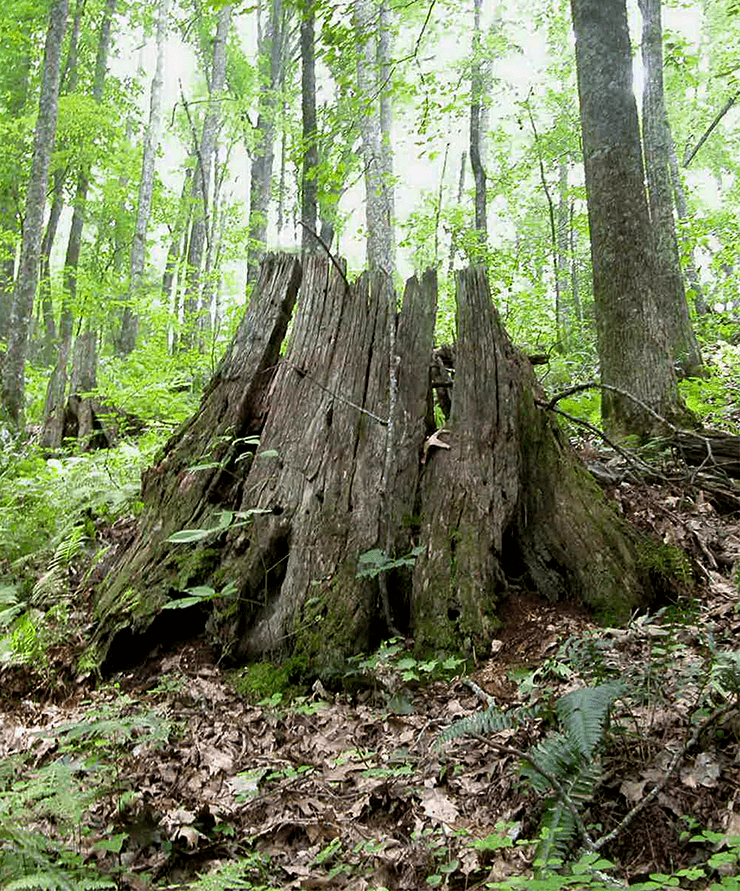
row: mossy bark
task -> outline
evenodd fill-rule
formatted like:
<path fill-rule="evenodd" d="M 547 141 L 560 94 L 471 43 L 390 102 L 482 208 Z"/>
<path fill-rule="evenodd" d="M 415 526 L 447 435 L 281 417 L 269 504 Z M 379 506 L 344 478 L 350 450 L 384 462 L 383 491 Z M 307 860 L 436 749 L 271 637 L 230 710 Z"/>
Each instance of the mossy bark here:
<path fill-rule="evenodd" d="M 235 661 L 295 653 L 329 676 L 349 654 L 366 649 L 397 628 L 430 648 L 458 650 L 484 647 L 496 625 L 499 600 L 522 586 L 553 599 L 576 599 L 614 617 L 624 615 L 651 596 L 634 537 L 586 473 L 550 415 L 537 406 L 538 385 L 529 361 L 511 345 L 494 309 L 483 272 L 459 273 L 457 362 L 450 419 L 444 431 L 433 431 L 430 383 L 437 290 L 433 272 L 408 283 L 400 312 L 388 278 L 364 275 L 351 286 L 323 257 L 306 259 L 300 297 L 285 358 L 277 356 L 302 272 L 295 259 L 268 258 L 247 314 L 196 415 L 170 440 L 157 464 L 145 475 L 143 495 L 146 507 L 135 538 L 122 553 L 99 595 L 99 655 L 115 665 L 133 628 L 149 646 L 158 636 L 197 630 L 208 619 L 209 632 Z M 210 610 L 175 610 L 177 625 L 156 618 L 165 600 L 196 584 L 235 590 Z M 388 572 L 382 588 L 378 578 L 358 573 L 359 558 L 368 551 L 383 552 L 390 562 L 414 549 L 418 557 Z M 212 529 L 203 542 L 168 544 L 172 532 L 194 527 Z"/>

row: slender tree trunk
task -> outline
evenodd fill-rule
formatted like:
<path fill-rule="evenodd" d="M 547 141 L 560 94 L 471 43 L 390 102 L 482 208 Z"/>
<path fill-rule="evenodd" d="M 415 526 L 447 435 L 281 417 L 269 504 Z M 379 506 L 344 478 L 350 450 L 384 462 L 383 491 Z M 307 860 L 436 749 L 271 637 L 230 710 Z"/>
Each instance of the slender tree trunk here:
<path fill-rule="evenodd" d="M 318 165 L 318 144 L 316 100 L 315 49 L 314 23 L 315 25 L 314 0 L 307 0 L 301 19 L 302 106 L 303 161 L 301 194 L 302 256 L 317 252 L 320 246 L 316 237 L 318 210 L 318 184 L 316 176 Z"/>
<path fill-rule="evenodd" d="M 389 223 L 389 235 L 391 258 L 391 268 L 395 269 L 396 258 L 395 240 L 394 156 L 392 139 L 393 119 L 392 88 L 392 35 L 392 25 L 388 0 L 378 0 L 377 66 L 381 146 L 381 162 L 383 197 L 388 209 Z"/>
<path fill-rule="evenodd" d="M 14 170 L 6 170 L 0 182 L 0 342 L 7 342 L 15 274 L 16 249 L 21 225 L 21 217 L 18 196 L 18 187 Z M 11 119 L 16 119 L 23 114 L 28 98 L 31 64 L 30 52 L 26 50 L 16 56 L 14 67 L 15 73 L 13 80 L 15 88 L 6 101 L 6 111 Z"/>
<path fill-rule="evenodd" d="M 193 184 L 193 213 L 187 262 L 184 302 L 184 323 L 183 340 L 186 345 L 192 345 L 195 341 L 195 333 L 198 326 L 198 314 L 202 281 L 201 273 L 208 234 L 209 196 L 215 147 L 222 115 L 220 105 L 226 81 L 226 45 L 231 22 L 232 6 L 226 5 L 220 9 L 214 43 L 209 82 L 209 102 L 203 126 Z"/>
<path fill-rule="evenodd" d="M 15 427 L 22 427 L 24 422 L 25 368 L 29 330 L 38 278 L 43 221 L 50 162 L 57 122 L 61 53 L 68 12 L 68 0 L 54 0 L 51 7 L 45 45 L 38 118 L 36 125 L 31 175 L 27 191 L 22 243 L 18 274 L 12 302 L 8 346 L 2 370 L 2 406 L 4 414 Z"/>
<path fill-rule="evenodd" d="M 675 372 L 654 297 L 654 251 L 645 186 L 637 112 L 632 82 L 632 63 L 625 0 L 571 0 L 576 43 L 576 57 L 591 242 L 595 307 L 602 383 L 619 388 L 637 398 L 640 402 L 610 391 L 602 392 L 602 418 L 607 429 L 615 436 L 631 434 L 646 436 L 664 429 L 650 410 L 671 422 L 691 423 L 691 418 L 679 396 Z"/>
<path fill-rule="evenodd" d="M 52 298 L 51 275 L 51 255 L 59 223 L 65 204 L 64 188 L 69 174 L 69 166 L 65 165 L 54 170 L 52 174 L 53 183 L 49 218 L 42 241 L 39 277 L 39 298 L 43 323 L 41 358 L 44 364 L 51 364 L 54 359 L 57 335 Z M 60 81 L 60 95 L 76 92 L 78 81 L 78 45 L 82 22 L 85 10 L 86 0 L 78 0 L 72 21 L 66 59 Z"/>
<path fill-rule="evenodd" d="M 685 223 L 689 218 L 689 210 L 672 135 L 669 130 L 669 154 L 671 179 L 678 220 Z M 708 311 L 705 294 L 699 278 L 693 245 L 691 245 L 686 266 L 686 274 L 693 297 L 695 310 L 698 316 L 705 315 Z"/>
<path fill-rule="evenodd" d="M 645 73 L 645 84 L 643 92 L 643 136 L 651 222 L 654 238 L 656 273 L 654 292 L 674 362 L 684 376 L 693 376 L 703 373 L 703 361 L 689 315 L 675 229 L 670 168 L 670 143 L 668 119 L 664 101 L 661 0 L 638 0 L 643 20 L 642 35 L 642 56 Z"/>
<path fill-rule="evenodd" d="M 379 75 L 377 65 L 376 35 L 379 29 L 372 0 L 354 0 L 353 6 L 354 28 L 358 46 L 357 80 L 359 96 L 366 107 L 360 118 L 366 199 L 367 253 L 368 266 L 372 274 L 380 269 L 389 275 L 393 275 L 395 256 L 392 223 L 392 197 L 391 184 L 385 181 L 383 140 L 379 98 Z"/>
<path fill-rule="evenodd" d="M 72 219 L 65 259 L 62 309 L 60 316 L 58 349 L 56 364 L 49 381 L 45 401 L 43 443 L 50 447 L 58 447 L 62 440 L 64 420 L 64 407 L 67 395 L 68 365 L 72 343 L 74 318 L 79 312 L 77 308 L 77 277 L 85 222 L 87 198 L 90 185 L 91 169 L 89 164 L 84 164 L 79 172 Z M 102 102 L 106 77 L 112 25 L 117 0 L 107 0 L 101 21 L 92 94 L 94 100 L 98 105 Z"/>
<path fill-rule="evenodd" d="M 173 292 L 173 287 L 181 259 L 185 252 L 187 234 L 192 207 L 192 203 L 189 199 L 192 190 L 193 172 L 192 157 L 186 165 L 177 216 L 175 223 L 171 230 L 171 237 L 162 280 L 162 295 L 166 306 L 173 304 L 174 328 L 178 329 L 179 315 L 179 299 Z"/>
<path fill-rule="evenodd" d="M 458 207 L 462 205 L 464 193 L 466 169 L 467 154 L 464 150 L 461 155 L 457 195 L 457 199 Z M 450 244 L 450 249 L 448 263 L 448 277 L 451 281 L 453 273 L 455 256 L 457 250 L 457 244 L 458 240 L 456 231 L 453 231 Z"/>
<path fill-rule="evenodd" d="M 481 130 L 482 108 L 484 97 L 484 81 L 481 57 L 481 40 L 480 21 L 482 0 L 474 0 L 474 26 L 472 44 L 471 83 L 470 132 L 470 161 L 475 184 L 475 228 L 479 234 L 479 246 L 484 249 L 487 242 L 487 209 L 486 176 L 482 158 L 482 137 Z"/>
<path fill-rule="evenodd" d="M 161 134 L 162 112 L 162 95 L 164 79 L 165 47 L 168 25 L 169 0 L 159 0 L 156 36 L 157 57 L 156 66 L 151 85 L 149 119 L 144 142 L 136 221 L 132 241 L 130 263 L 128 295 L 122 318 L 120 337 L 120 351 L 125 356 L 135 349 L 137 330 L 137 316 L 133 308 L 142 283 L 146 252 L 146 243 L 153 193 L 156 156 Z"/>
<path fill-rule="evenodd" d="M 260 260 L 264 253 L 266 245 L 268 214 L 271 192 L 277 110 L 278 106 L 277 93 L 282 77 L 284 46 L 286 38 L 286 14 L 282 0 L 270 0 L 270 11 L 266 30 L 258 48 L 260 80 L 258 99 L 258 117 L 256 131 L 256 143 L 252 157 L 249 204 L 249 240 L 247 248 L 247 285 L 252 286 L 257 282 Z"/>
<path fill-rule="evenodd" d="M 569 268 L 570 264 L 569 235 L 569 228 L 571 219 L 568 180 L 569 166 L 566 159 L 561 158 L 559 162 L 559 198 L 557 212 L 557 251 L 556 270 L 557 286 L 556 291 L 558 302 L 556 316 L 558 339 L 563 346 L 567 346 L 572 326 L 573 295 L 566 299 L 569 290 Z"/>
<path fill-rule="evenodd" d="M 583 321 L 583 313 L 581 305 L 580 298 L 578 259 L 578 235 L 573 222 L 574 206 L 571 202 L 570 210 L 569 248 L 570 258 L 570 269 L 571 287 L 575 317 L 580 325 Z"/>

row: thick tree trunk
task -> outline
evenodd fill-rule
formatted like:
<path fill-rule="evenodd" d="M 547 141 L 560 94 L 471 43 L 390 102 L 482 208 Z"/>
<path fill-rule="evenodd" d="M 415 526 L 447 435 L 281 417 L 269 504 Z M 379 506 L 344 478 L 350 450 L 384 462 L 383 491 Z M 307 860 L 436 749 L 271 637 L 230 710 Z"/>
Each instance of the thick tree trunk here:
<path fill-rule="evenodd" d="M 670 131 L 664 96 L 661 9 L 661 0 L 638 0 L 643 19 L 642 38 L 642 56 L 645 73 L 645 84 L 643 92 L 643 137 L 651 223 L 654 237 L 656 271 L 655 286 L 656 300 L 674 362 L 684 376 L 704 375 L 703 361 L 689 314 L 680 262 L 673 210 L 674 205 L 670 168 Z"/>
<path fill-rule="evenodd" d="M 690 416 L 680 398 L 672 360 L 654 294 L 655 270 L 653 236 L 650 226 L 636 104 L 632 86 L 632 63 L 625 0 L 571 0 L 576 44 L 576 56 L 591 243 L 595 310 L 602 381 L 636 397 L 638 401 L 605 390 L 602 396 L 602 416 L 606 427 L 615 437 L 630 434 L 645 436 L 664 429 L 647 407 L 670 422 L 691 424 Z"/>
<path fill-rule="evenodd" d="M 146 506 L 137 530 L 99 593 L 98 655 L 110 668 L 137 657 L 130 635 L 142 634 L 138 650 L 203 628 L 207 616 L 200 606 L 161 613 L 164 603 L 197 585 L 227 592 L 211 608 L 207 627 L 226 653 L 236 660 L 291 653 L 303 656 L 321 676 L 333 677 L 349 654 L 365 649 L 397 629 L 429 647 L 482 652 L 495 626 L 497 603 L 521 585 L 553 599 L 576 598 L 611 618 L 624 616 L 650 597 L 634 538 L 605 500 L 547 413 L 536 405 L 537 383 L 528 360 L 513 348 L 496 315 L 483 271 L 458 274 L 458 350 L 451 419 L 445 430 L 432 431 L 430 366 L 436 308 L 436 276 L 410 280 L 398 316 L 387 276 L 364 274 L 352 287 L 324 257 L 308 257 L 303 276 L 295 258 L 269 257 L 237 335 L 204 396 L 199 412 L 170 440 L 157 464 L 145 474 L 142 498 Z M 299 284 L 302 292 L 285 358 L 278 355 Z M 178 531 L 183 543 L 167 541 Z"/>

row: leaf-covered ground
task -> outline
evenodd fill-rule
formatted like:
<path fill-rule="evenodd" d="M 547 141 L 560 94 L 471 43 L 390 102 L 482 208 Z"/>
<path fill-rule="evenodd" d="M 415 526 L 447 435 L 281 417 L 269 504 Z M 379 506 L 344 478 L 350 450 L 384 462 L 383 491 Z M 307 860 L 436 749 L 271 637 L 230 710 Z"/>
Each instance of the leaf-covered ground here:
<path fill-rule="evenodd" d="M 542 706 L 579 687 L 617 681 L 624 685 L 605 736 L 601 777 L 581 815 L 595 841 L 617 828 L 616 838 L 598 851 L 617 865 L 613 878 L 633 882 L 661 872 L 666 878 L 652 887 L 737 887 L 735 850 L 722 839 L 740 834 L 736 803 L 740 785 L 740 714 L 735 708 L 733 653 L 740 620 L 734 570 L 740 557 L 740 523 L 720 514 L 699 489 L 621 481 L 608 488 L 619 509 L 669 543 L 681 544 L 693 558 L 693 579 L 659 615 L 636 617 L 628 628 L 599 628 L 576 608 L 542 603 L 515 589 L 502 607 L 504 625 L 488 653 L 476 653 L 469 677 L 444 656 L 423 663 L 414 657 L 411 642 L 399 642 L 356 664 L 352 692 L 325 690 L 319 682 L 296 699 L 267 694 L 258 704 L 249 699 L 244 673 L 226 672 L 203 640 L 190 640 L 100 684 L 75 678 L 69 664 L 74 644 L 56 646 L 43 670 L 34 664 L 4 670 L 0 723 L 0 868 L 104 877 L 119 889 L 200 888 L 473 889 L 512 884 L 530 874 L 544 803 L 520 773 L 520 756 L 557 729 L 555 713 L 547 709 L 505 731 L 439 742 L 452 723 L 490 707 Z M 618 829 L 629 811 L 659 786 L 659 790 L 628 826 Z"/>

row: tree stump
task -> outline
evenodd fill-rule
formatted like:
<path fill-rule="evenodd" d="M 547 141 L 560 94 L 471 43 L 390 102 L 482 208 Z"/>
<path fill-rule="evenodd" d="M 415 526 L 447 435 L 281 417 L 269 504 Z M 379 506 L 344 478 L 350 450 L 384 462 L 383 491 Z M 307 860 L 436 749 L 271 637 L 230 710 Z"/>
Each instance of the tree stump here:
<path fill-rule="evenodd" d="M 373 646 L 396 628 L 429 648 L 462 650 L 489 644 L 501 598 L 525 587 L 554 600 L 574 598 L 613 618 L 625 615 L 652 596 L 636 538 L 608 503 L 561 434 L 553 417 L 535 404 L 538 385 L 529 361 L 511 345 L 493 306 L 484 273 L 470 270 L 459 274 L 456 364 L 450 419 L 435 432 L 431 399 L 436 285 L 434 272 L 408 282 L 400 313 L 389 280 L 364 275 L 352 285 L 324 258 L 308 258 L 304 271 L 293 257 L 271 256 L 264 262 L 251 304 L 194 417 L 173 436 L 143 482 L 144 511 L 134 538 L 121 552 L 98 596 L 98 657 L 111 667 L 169 637 L 207 628 L 234 660 L 302 654 L 317 673 L 331 676 L 349 655 Z M 167 602 L 198 585 L 227 593 L 203 606 L 160 612 Z M 278 357 L 300 281 L 301 295 L 284 358 Z M 174 532 L 196 529 L 183 543 L 168 542 Z"/>

